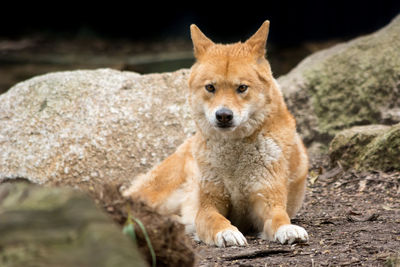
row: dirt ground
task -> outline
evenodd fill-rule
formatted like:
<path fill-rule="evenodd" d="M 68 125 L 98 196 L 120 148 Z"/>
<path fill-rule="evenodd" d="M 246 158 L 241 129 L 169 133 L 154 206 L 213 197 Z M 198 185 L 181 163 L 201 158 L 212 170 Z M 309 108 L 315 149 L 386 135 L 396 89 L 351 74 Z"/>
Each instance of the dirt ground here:
<path fill-rule="evenodd" d="M 328 168 L 325 160 L 319 159 L 313 161 L 304 206 L 292 223 L 302 226 L 308 231 L 310 240 L 305 244 L 284 245 L 262 240 L 254 236 L 246 236 L 249 243 L 248 247 L 215 248 L 191 241 L 198 258 L 197 266 L 342 266 L 400 266 L 400 172 L 392 173 L 343 171 L 340 167 Z"/>

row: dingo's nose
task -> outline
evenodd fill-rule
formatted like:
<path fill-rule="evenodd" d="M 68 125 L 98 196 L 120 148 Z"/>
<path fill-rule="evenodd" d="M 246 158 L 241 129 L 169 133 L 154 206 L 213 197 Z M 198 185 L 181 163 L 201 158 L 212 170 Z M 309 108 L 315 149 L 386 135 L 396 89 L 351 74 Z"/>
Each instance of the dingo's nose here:
<path fill-rule="evenodd" d="M 230 109 L 224 108 L 220 108 L 222 109 L 217 110 L 215 114 L 216 116 L 216 118 L 219 124 L 221 124 L 221 126 L 230 126 L 231 122 L 233 118 L 233 113 Z"/>

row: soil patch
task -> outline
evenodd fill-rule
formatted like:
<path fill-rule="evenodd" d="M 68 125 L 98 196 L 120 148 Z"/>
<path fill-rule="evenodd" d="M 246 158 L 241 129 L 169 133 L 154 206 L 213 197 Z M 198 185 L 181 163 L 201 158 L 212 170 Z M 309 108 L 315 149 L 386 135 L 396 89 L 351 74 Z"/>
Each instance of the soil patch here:
<path fill-rule="evenodd" d="M 119 191 L 120 185 L 114 184 L 108 184 L 100 185 L 92 184 L 86 188 L 82 187 L 84 191 L 88 192 L 98 205 L 102 208 L 111 216 L 113 220 L 121 226 L 121 230 L 126 223 L 129 215 L 135 220 L 139 220 L 143 225 L 146 232 L 143 232 L 137 223 L 134 224 L 135 235 L 136 242 L 140 251 L 144 256 L 151 267 L 153 262 L 152 255 L 152 249 L 156 256 L 156 260 L 157 266 L 193 266 L 195 259 L 195 255 L 190 245 L 190 238 L 184 233 L 184 226 L 166 216 L 162 216 L 143 203 L 138 201 L 134 201 L 122 197 Z M 151 244 L 151 248 L 146 240 L 146 235 L 149 239 Z"/>

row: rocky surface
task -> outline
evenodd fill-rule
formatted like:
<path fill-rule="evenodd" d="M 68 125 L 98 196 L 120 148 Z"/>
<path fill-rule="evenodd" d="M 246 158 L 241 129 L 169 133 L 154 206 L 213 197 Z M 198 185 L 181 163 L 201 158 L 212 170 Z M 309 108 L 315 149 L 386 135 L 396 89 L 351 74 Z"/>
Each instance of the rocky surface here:
<path fill-rule="evenodd" d="M 147 266 L 134 243 L 126 237 L 111 219 L 97 208 L 93 201 L 84 194 L 68 188 L 46 188 L 24 182 L 14 182 L 0 184 L 0 266 L 7 266 Z"/>
<path fill-rule="evenodd" d="M 400 171 L 400 124 L 397 124 L 391 127 L 383 125 L 356 126 L 342 131 L 337 134 L 330 144 L 329 151 L 331 162 L 334 166 L 338 163 L 346 169 L 351 168 L 361 170 Z"/>
<path fill-rule="evenodd" d="M 114 181 L 125 181 L 146 170 L 169 155 L 188 136 L 194 133 L 194 124 L 190 118 L 190 113 L 186 104 L 186 93 L 188 70 L 177 71 L 173 73 L 142 75 L 130 72 L 123 72 L 107 69 L 52 73 L 31 79 L 16 85 L 5 94 L 0 96 L 0 179 L 18 177 L 24 177 L 36 183 L 47 183 L 78 186 L 90 183 L 98 183 Z"/>
<path fill-rule="evenodd" d="M 360 37 L 346 43 L 339 44 L 328 49 L 320 51 L 306 58 L 288 74 L 279 78 L 280 83 L 289 107 L 296 117 L 299 129 L 308 145 L 314 142 L 320 142 L 327 144 L 338 131 L 356 125 L 377 124 L 392 124 L 400 122 L 400 52 L 400 14 L 389 25 L 374 33 L 366 36 Z"/>

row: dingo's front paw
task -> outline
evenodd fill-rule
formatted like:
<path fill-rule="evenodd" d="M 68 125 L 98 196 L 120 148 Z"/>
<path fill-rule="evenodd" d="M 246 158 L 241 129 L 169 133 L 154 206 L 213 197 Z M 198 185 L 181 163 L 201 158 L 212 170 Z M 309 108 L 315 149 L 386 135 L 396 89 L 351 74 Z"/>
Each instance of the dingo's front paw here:
<path fill-rule="evenodd" d="M 226 229 L 228 230 L 223 230 L 217 233 L 215 239 L 215 245 L 219 247 L 236 246 L 244 246 L 248 245 L 248 244 L 246 239 L 240 231 L 236 230 Z"/>
<path fill-rule="evenodd" d="M 308 240 L 308 235 L 305 229 L 299 226 L 291 224 L 287 224 L 280 227 L 279 227 L 274 236 L 274 241 L 278 241 L 282 244 L 286 243 L 291 244 L 295 242 L 307 242 Z"/>

